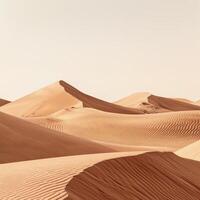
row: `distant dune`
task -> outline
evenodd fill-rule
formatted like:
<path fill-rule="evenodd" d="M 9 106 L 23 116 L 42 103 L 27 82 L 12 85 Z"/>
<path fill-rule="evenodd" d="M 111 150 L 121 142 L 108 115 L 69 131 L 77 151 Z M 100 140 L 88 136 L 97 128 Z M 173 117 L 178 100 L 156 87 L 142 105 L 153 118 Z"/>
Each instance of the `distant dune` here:
<path fill-rule="evenodd" d="M 14 115 L 22 117 L 33 117 L 44 116 L 53 113 L 62 109 L 69 109 L 81 107 L 90 107 L 109 112 L 119 113 L 132 114 L 140 114 L 145 112 L 139 109 L 126 107 L 113 104 L 96 98 L 85 94 L 68 84 L 63 81 L 60 81 L 41 89 L 33 93 L 11 103 L 4 106 L 0 108 L 0 111 L 8 113 Z"/>
<path fill-rule="evenodd" d="M 8 113 L 14 115 L 22 117 L 27 117 L 42 116 L 50 114 L 64 108 L 79 107 L 81 106 L 81 102 L 77 99 L 68 93 L 66 93 L 63 87 L 58 82 L 51 85 L 41 89 L 31 94 L 21 98 L 18 100 L 12 102 L 0 108 L 0 111 Z"/>
<path fill-rule="evenodd" d="M 7 104 L 11 102 L 9 101 L 4 99 L 0 99 L 0 106 L 6 105 Z"/>
<path fill-rule="evenodd" d="M 193 104 L 195 103 L 186 102 L 182 100 L 178 99 L 174 99 L 170 98 L 155 96 L 156 95 L 152 95 L 148 97 L 150 103 L 154 104 L 156 106 L 172 111 L 179 111 L 196 110 L 200 110 L 200 106 Z"/>
<path fill-rule="evenodd" d="M 189 100 L 181 98 L 169 98 L 156 96 L 146 92 L 142 92 L 144 93 L 137 93 L 124 98 L 115 102 L 116 104 L 128 107 L 134 107 L 145 111 L 148 113 L 158 113 L 162 112 L 179 111 L 196 110 L 200 110 L 200 106 Z"/>
<path fill-rule="evenodd" d="M 39 118 L 29 118 L 29 120 L 35 123 L 55 130 L 59 130 L 63 132 L 68 132 L 73 135 L 99 141 L 118 144 L 138 146 L 138 150 L 150 150 L 149 146 L 155 150 L 165 150 L 169 151 L 177 149 L 196 141 L 200 138 L 200 111 L 192 111 L 172 112 L 143 115 L 129 115 L 109 113 L 87 108 L 83 108 L 81 109 L 76 109 L 72 111 L 61 112 L 51 116 Z"/>
<path fill-rule="evenodd" d="M 48 129 L 44 128 L 15 117 L 6 114 L 0 113 L 0 163 L 3 163 L 19 161 L 35 159 L 52 157 L 61 156 L 71 155 L 84 154 L 104 152 L 110 152 L 115 150 L 110 148 L 103 145 L 92 142 L 87 140 L 72 136 Z"/>

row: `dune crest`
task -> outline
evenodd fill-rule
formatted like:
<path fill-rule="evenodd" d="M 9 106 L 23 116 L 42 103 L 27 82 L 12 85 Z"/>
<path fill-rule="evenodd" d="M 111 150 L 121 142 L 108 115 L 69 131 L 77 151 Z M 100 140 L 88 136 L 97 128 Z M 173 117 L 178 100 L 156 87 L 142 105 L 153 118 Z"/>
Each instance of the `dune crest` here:
<path fill-rule="evenodd" d="M 179 99 L 175 99 L 163 97 L 155 96 L 156 95 L 152 95 L 148 97 L 149 102 L 156 106 L 172 111 L 183 111 L 196 110 L 200 110 L 200 106 L 196 105 L 192 103 L 186 102 Z"/>
<path fill-rule="evenodd" d="M 115 102 L 116 104 L 128 107 L 133 107 L 138 108 L 144 110 L 148 113 L 159 113 L 164 112 L 179 111 L 196 110 L 200 110 L 200 106 L 189 100 L 181 98 L 169 98 L 157 96 L 147 92 L 144 92 L 140 93 L 136 93 Z"/>
<path fill-rule="evenodd" d="M 176 200 L 197 200 L 200 196 L 200 184 L 199 179 L 200 173 L 199 169 L 200 167 L 200 163 L 193 161 L 181 158 L 171 153 L 147 153 L 136 156 L 116 158 L 100 162 L 86 169 L 72 179 L 66 187 L 66 190 L 69 195 L 65 200 L 98 200 L 102 199 L 107 200 L 136 200 L 140 199 L 145 200 L 153 200 L 158 199 L 167 200 L 171 199 Z"/>
<path fill-rule="evenodd" d="M 133 155 L 137 155 L 139 152 L 136 153 L 132 152 L 125 152 L 121 153 L 105 153 L 85 155 L 71 156 L 62 157 L 36 160 L 4 164 L 0 164 L 0 199 L 2 200 L 6 199 L 13 200 L 20 199 L 34 200 L 41 199 L 64 200 L 68 195 L 66 190 L 66 186 L 73 177 L 81 172 L 85 169 L 99 162 L 110 159 L 120 157 Z"/>
<path fill-rule="evenodd" d="M 21 117 L 34 117 L 45 116 L 56 112 L 63 109 L 69 109 L 84 107 L 89 107 L 97 109 L 108 112 L 120 113 L 129 114 L 141 114 L 145 112 L 140 109 L 135 108 L 131 108 L 118 105 L 104 101 L 94 97 L 88 95 L 82 92 L 63 81 L 60 81 L 41 89 L 6 105 L 1 107 L 0 111 L 4 112 Z"/>
<path fill-rule="evenodd" d="M 21 117 L 29 117 L 44 116 L 52 113 L 62 109 L 64 108 L 69 109 L 72 107 L 79 107 L 81 106 L 81 102 L 77 99 L 68 93 L 66 93 L 62 86 L 57 81 L 56 83 L 41 89 L 28 95 L 10 103 L 0 108 L 0 111 L 4 112 Z"/>
<path fill-rule="evenodd" d="M 7 104 L 11 102 L 9 101 L 4 99 L 0 99 L 0 106 L 6 105 Z"/>

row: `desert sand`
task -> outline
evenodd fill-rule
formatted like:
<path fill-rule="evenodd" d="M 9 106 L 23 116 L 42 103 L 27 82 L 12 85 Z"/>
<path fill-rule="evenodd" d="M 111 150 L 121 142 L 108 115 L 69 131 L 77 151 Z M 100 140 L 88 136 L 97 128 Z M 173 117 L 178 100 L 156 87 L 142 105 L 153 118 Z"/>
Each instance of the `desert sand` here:
<path fill-rule="evenodd" d="M 7 104 L 11 102 L 9 101 L 4 99 L 0 99 L 0 106 L 6 105 Z"/>
<path fill-rule="evenodd" d="M 114 151 L 113 149 L 100 144 L 97 144 L 91 141 L 83 139 L 73 136 L 50 130 L 36 125 L 18 118 L 8 115 L 4 113 L 0 113 L 0 138 L 1 136 L 0 145 L 0 163 L 3 163 L 19 161 L 30 160 L 42 158 L 54 157 L 68 155 L 73 155 L 93 153 L 110 152 Z"/>
<path fill-rule="evenodd" d="M 200 200 L 200 155 L 199 151 L 200 143 L 200 105 L 196 102 L 182 98 L 170 98 L 157 96 L 147 92 L 137 93 L 113 102 L 107 102 L 84 93 L 63 81 L 60 81 L 32 93 L 12 102 L 8 102 L 0 107 L 0 199 L 5 200 L 55 199 L 84 200 L 160 200 Z"/>

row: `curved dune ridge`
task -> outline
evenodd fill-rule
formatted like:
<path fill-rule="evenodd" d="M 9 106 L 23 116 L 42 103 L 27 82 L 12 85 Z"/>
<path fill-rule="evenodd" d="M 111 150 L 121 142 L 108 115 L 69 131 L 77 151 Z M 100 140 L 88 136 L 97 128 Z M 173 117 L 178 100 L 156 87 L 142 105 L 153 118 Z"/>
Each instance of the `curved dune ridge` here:
<path fill-rule="evenodd" d="M 77 98 L 83 103 L 83 107 L 87 107 L 96 109 L 108 112 L 116 113 L 131 114 L 141 114 L 145 112 L 139 109 L 126 107 L 118 105 L 104 101 L 86 94 L 80 91 L 63 81 L 59 81 L 60 85 L 62 85 L 66 92 L 70 93 L 72 95 Z"/>
<path fill-rule="evenodd" d="M 66 190 L 66 186 L 73 177 L 78 174 L 85 169 L 97 163 L 108 159 L 126 156 L 135 155 L 137 154 L 130 152 L 124 152 L 122 153 L 110 153 L 96 154 L 73 156 L 62 157 L 56 158 L 44 159 L 29 161 L 13 163 L 3 164 L 0 165 L 0 199 L 3 200 L 31 200 L 48 199 L 57 200 L 61 200 L 65 199 L 68 195 Z"/>
<path fill-rule="evenodd" d="M 155 200 L 200 200 L 200 195 L 200 150 L 200 105 L 187 99 L 159 97 L 148 93 L 137 93 L 113 103 L 110 103 L 88 95 L 80 91 L 63 81 L 60 81 L 15 101 L 2 106 L 0 102 L 0 200 L 38 200 L 42 199 L 55 200 Z"/>
<path fill-rule="evenodd" d="M 133 107 L 138 108 L 144 110 L 148 113 L 158 113 L 162 112 L 179 111 L 196 110 L 200 110 L 200 106 L 189 100 L 181 98 L 169 98 L 157 96 L 151 94 L 147 92 L 143 92 L 141 93 L 136 93 L 115 102 L 116 104 L 128 107 Z"/>
<path fill-rule="evenodd" d="M 6 105 L 7 104 L 11 102 L 9 101 L 4 99 L 0 99 L 0 106 Z"/>
<path fill-rule="evenodd" d="M 176 150 L 176 154 L 182 157 L 194 160 L 200 161 L 200 140 L 187 146 L 178 150 L 177 152 Z"/>
<path fill-rule="evenodd" d="M 152 95 L 148 97 L 149 102 L 155 105 L 155 106 L 162 107 L 162 108 L 167 109 L 171 111 L 179 111 L 196 110 L 200 110 L 200 106 L 198 105 L 193 104 L 195 103 L 186 102 L 179 99 L 175 99 L 163 97 L 155 96 L 156 95 Z"/>
<path fill-rule="evenodd" d="M 8 113 L 14 115 L 22 117 L 27 117 L 42 116 L 47 115 L 62 109 L 64 108 L 79 107 L 81 106 L 81 102 L 77 99 L 68 93 L 66 93 L 64 89 L 59 83 L 60 82 L 56 82 L 56 83 L 41 89 L 28 95 L 10 103 L 0 108 L 0 111 Z"/>
<path fill-rule="evenodd" d="M 66 187 L 66 190 L 69 195 L 67 200 L 97 200 L 101 199 L 108 200 L 151 200 L 159 199 L 166 200 L 172 199 L 175 200 L 196 200 L 200 198 L 200 183 L 199 179 L 200 173 L 200 163 L 194 161 L 181 158 L 171 153 L 148 153 L 130 157 L 117 158 L 104 161 L 86 169 L 86 170 L 74 177 Z"/>
<path fill-rule="evenodd" d="M 52 157 L 61 156 L 83 154 L 95 153 L 106 152 L 111 152 L 116 151 L 111 148 L 88 140 L 65 134 L 42 127 L 36 125 L 18 118 L 2 113 L 0 113 L 0 163 L 14 162 L 19 161 L 35 159 Z"/>
<path fill-rule="evenodd" d="M 192 160 L 181 158 L 171 153 L 161 153 L 157 152 L 138 155 L 132 152 L 124 153 L 113 153 L 95 154 L 63 157 L 4 164 L 0 164 L 0 200 L 6 200 L 51 199 L 64 200 L 62 199 L 77 200 L 97 200 L 104 199 L 115 200 L 131 199 L 129 200 L 140 199 L 144 200 L 157 199 L 161 199 L 166 200 L 170 199 L 177 200 L 197 200 L 200 196 L 200 184 L 199 180 L 200 170 L 199 172 L 200 163 Z"/>
<path fill-rule="evenodd" d="M 37 124 L 56 130 L 58 129 L 64 132 L 68 132 L 73 135 L 102 142 L 138 146 L 139 150 L 149 150 L 149 147 L 157 147 L 157 150 L 165 150 L 169 151 L 177 149 L 187 145 L 200 139 L 200 111 L 191 111 L 173 112 L 153 114 L 143 115 L 129 115 L 109 113 L 87 108 L 83 108 L 67 112 L 69 111 L 64 112 L 64 111 L 59 114 L 41 118 L 34 118 L 28 119 Z"/>
<path fill-rule="evenodd" d="M 85 94 L 68 84 L 63 81 L 60 81 L 41 89 L 35 92 L 20 99 L 10 103 L 0 108 L 0 111 L 8 113 L 14 115 L 22 117 L 32 117 L 45 116 L 63 109 L 67 109 L 83 107 L 90 107 L 94 108 L 108 112 L 120 113 L 131 114 L 140 114 L 145 112 L 140 109 L 126 107 L 113 104 L 96 98 Z"/>

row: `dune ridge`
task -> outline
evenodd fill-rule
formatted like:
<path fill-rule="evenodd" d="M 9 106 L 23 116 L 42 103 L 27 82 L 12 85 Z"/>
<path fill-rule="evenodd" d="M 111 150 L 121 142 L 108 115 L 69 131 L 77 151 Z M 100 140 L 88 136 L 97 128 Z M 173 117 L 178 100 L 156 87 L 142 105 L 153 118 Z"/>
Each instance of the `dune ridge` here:
<path fill-rule="evenodd" d="M 0 163 L 14 162 L 18 161 L 29 160 L 52 157 L 61 156 L 82 154 L 97 153 L 107 152 L 111 152 L 116 151 L 109 147 L 85 139 L 70 135 L 44 128 L 18 118 L 0 112 Z"/>
<path fill-rule="evenodd" d="M 59 81 L 60 85 L 62 85 L 66 92 L 67 92 L 74 96 L 83 102 L 83 107 L 87 107 L 97 109 L 103 111 L 115 113 L 133 114 L 141 114 L 145 112 L 139 109 L 126 107 L 125 106 L 121 106 L 111 103 L 104 101 L 86 94 L 78 90 L 64 81 Z"/>
<path fill-rule="evenodd" d="M 57 199 L 61 200 L 65 199 L 68 195 L 66 190 L 66 186 L 73 177 L 78 174 L 85 169 L 101 161 L 113 158 L 126 156 L 131 155 L 136 155 L 140 152 L 135 153 L 133 152 L 125 152 L 121 153 L 105 153 L 85 155 L 68 156 L 64 157 L 43 159 L 38 160 L 26 161 L 14 163 L 0 164 L 0 199 L 3 200 L 28 200 L 32 199 L 36 200 L 43 199 Z"/>
<path fill-rule="evenodd" d="M 0 111 L 17 116 L 22 117 L 34 117 L 45 116 L 56 112 L 63 109 L 69 109 L 84 107 L 89 107 L 101 110 L 108 112 L 120 113 L 131 114 L 141 114 L 145 112 L 140 109 L 135 108 L 131 108 L 113 104 L 88 95 L 82 92 L 63 81 L 60 81 L 41 89 L 17 100 L 1 107 Z"/>
<path fill-rule="evenodd" d="M 196 110 L 200 110 L 200 106 L 189 102 L 183 101 L 179 99 L 175 99 L 163 97 L 155 96 L 156 95 L 152 95 L 148 97 L 149 102 L 155 105 L 156 106 L 161 107 L 168 110 L 173 111 L 181 111 Z"/>
<path fill-rule="evenodd" d="M 159 199 L 166 200 L 172 199 L 175 200 L 196 200 L 200 198 L 200 184 L 199 179 L 200 173 L 199 169 L 200 163 L 193 161 L 181 158 L 171 153 L 148 153 L 135 156 L 116 158 L 100 162 L 86 169 L 72 179 L 66 187 L 66 191 L 70 194 L 65 200 L 97 200 L 101 199 L 108 200 L 151 200 Z"/>
<path fill-rule="evenodd" d="M 199 110 L 200 110 L 200 106 L 189 100 L 181 98 L 169 98 L 157 96 L 147 92 L 143 92 L 139 93 L 136 93 L 127 97 L 121 99 L 115 102 L 116 104 L 128 107 L 133 107 L 141 109 L 146 111 L 146 113 L 159 113 L 163 112 L 180 111 Z"/>
<path fill-rule="evenodd" d="M 13 102 L 0 106 L 0 200 L 39 200 L 43 199 L 62 200 L 147 200 L 200 200 L 200 183 L 199 179 L 200 173 L 200 125 L 200 105 L 187 99 L 177 98 L 168 98 L 156 96 L 149 93 L 137 93 L 113 103 L 107 102 L 86 94 L 63 81 L 59 81 L 53 84 Z"/>
<path fill-rule="evenodd" d="M 79 107 L 81 106 L 81 102 L 77 99 L 68 93 L 65 92 L 63 88 L 58 82 L 55 83 L 41 89 L 21 98 L 6 105 L 1 107 L 0 111 L 5 112 L 9 114 L 14 115 L 21 117 L 25 117 L 44 116 L 50 114 L 64 108 Z"/>
<path fill-rule="evenodd" d="M 157 152 L 141 154 L 132 152 L 123 152 L 119 153 L 110 153 L 83 155 L 44 159 L 4 164 L 0 164 L 0 199 L 5 200 L 37 199 L 78 200 L 97 200 L 104 199 L 121 200 L 126 199 L 135 200 L 141 199 L 148 200 L 153 199 L 193 200 L 197 200 L 200 195 L 199 169 L 200 163 L 192 160 L 182 158 L 170 153 L 161 153 Z"/>
<path fill-rule="evenodd" d="M 0 99 L 0 106 L 6 105 L 7 104 L 11 102 L 9 101 L 4 99 Z"/>

